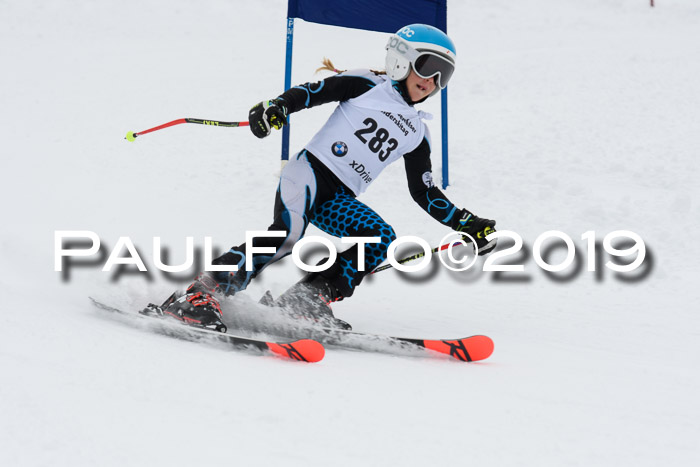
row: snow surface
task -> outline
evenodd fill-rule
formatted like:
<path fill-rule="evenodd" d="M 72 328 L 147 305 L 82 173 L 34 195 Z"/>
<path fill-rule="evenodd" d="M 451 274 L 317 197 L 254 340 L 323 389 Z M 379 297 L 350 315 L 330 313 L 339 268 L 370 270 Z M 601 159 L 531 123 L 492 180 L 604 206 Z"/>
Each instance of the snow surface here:
<path fill-rule="evenodd" d="M 700 108 L 700 6 L 696 0 L 659 0 L 653 10 L 645 0 L 451 0 L 448 27 L 459 53 L 459 67 L 450 86 L 451 200 L 481 215 L 498 219 L 498 228 L 519 232 L 527 247 L 524 273 L 449 272 L 442 266 L 413 275 L 387 271 L 366 281 L 352 299 L 336 305 L 336 313 L 359 330 L 435 338 L 487 333 L 497 344 L 492 358 L 477 364 L 330 349 L 320 364 L 299 364 L 272 357 L 226 351 L 146 333 L 113 320 L 89 304 L 88 294 L 121 308 L 161 300 L 187 279 L 171 280 L 153 268 L 151 238 L 160 235 L 174 265 L 184 260 L 184 238 L 193 235 L 198 248 L 209 235 L 220 249 L 243 241 L 245 230 L 262 230 L 269 224 L 279 168 L 280 133 L 260 142 L 248 130 L 182 125 L 127 142 L 123 135 L 183 117 L 244 121 L 252 104 L 282 92 L 286 1 L 117 1 L 0 1 L 0 77 L 3 225 L 0 240 L 2 311 L 0 331 L 0 465 L 233 465 L 277 463 L 288 465 L 598 465 L 617 466 L 700 465 L 698 269 Z M 386 35 L 296 22 L 293 82 L 307 82 L 325 55 L 342 68 L 382 67 Z M 96 231 L 109 252 L 121 235 L 131 237 L 152 271 L 150 275 L 101 273 L 103 260 L 72 270 L 68 279 L 53 270 L 55 230 Z M 391 166 L 362 198 L 403 235 L 417 235 L 436 245 L 447 232 L 410 201 L 400 163 Z M 625 281 L 598 262 L 598 273 L 586 272 L 584 232 L 595 231 L 597 240 L 620 228 L 640 234 L 650 251 L 640 280 Z M 550 229 L 565 232 L 575 241 L 583 269 L 558 273 L 568 280 L 553 281 L 535 264 L 531 252 L 536 237 Z M 244 308 L 269 289 L 279 294 L 302 274 L 288 261 L 270 268 L 248 291 L 225 304 L 229 309 Z M 292 149 L 299 150 L 333 109 L 329 106 L 293 115 Z M 438 100 L 421 107 L 439 115 Z M 434 165 L 439 173 L 439 142 L 436 136 Z M 564 252 L 558 249 L 549 261 L 560 262 Z"/>

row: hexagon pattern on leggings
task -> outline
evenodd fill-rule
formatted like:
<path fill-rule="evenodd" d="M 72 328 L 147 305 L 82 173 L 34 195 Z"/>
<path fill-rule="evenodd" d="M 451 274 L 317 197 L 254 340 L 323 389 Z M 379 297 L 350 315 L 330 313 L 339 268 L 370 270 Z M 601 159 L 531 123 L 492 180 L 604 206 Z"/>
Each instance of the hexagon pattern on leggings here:
<path fill-rule="evenodd" d="M 383 220 L 376 212 L 366 205 L 353 197 L 341 192 L 331 200 L 327 201 L 317 208 L 311 222 L 320 229 L 329 234 L 336 237 L 381 237 L 381 243 L 365 244 L 365 272 L 358 272 L 356 264 L 356 256 L 344 258 L 343 253 L 339 255 L 344 277 L 348 280 L 348 284 L 352 289 L 359 283 L 359 279 L 370 272 L 385 260 L 388 247 L 391 242 L 396 239 L 396 235 L 392 227 Z"/>

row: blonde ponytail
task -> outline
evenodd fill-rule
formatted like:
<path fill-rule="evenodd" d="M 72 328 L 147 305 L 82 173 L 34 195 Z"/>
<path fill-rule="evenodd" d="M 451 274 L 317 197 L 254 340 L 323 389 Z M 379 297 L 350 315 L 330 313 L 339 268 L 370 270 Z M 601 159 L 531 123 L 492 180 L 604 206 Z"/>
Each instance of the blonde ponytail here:
<path fill-rule="evenodd" d="M 336 73 L 341 73 L 348 70 L 340 70 L 336 69 L 331 60 L 325 57 L 324 57 L 322 61 L 323 66 L 316 69 L 315 73 L 318 73 L 322 71 L 330 71 Z"/>
<path fill-rule="evenodd" d="M 315 70 L 315 74 L 324 71 L 328 71 L 336 73 L 336 74 L 344 72 L 348 70 L 340 70 L 335 67 L 331 60 L 326 57 L 324 57 L 322 61 L 323 66 L 320 67 Z M 376 75 L 382 75 L 386 74 L 386 71 L 382 70 L 369 70 Z"/>

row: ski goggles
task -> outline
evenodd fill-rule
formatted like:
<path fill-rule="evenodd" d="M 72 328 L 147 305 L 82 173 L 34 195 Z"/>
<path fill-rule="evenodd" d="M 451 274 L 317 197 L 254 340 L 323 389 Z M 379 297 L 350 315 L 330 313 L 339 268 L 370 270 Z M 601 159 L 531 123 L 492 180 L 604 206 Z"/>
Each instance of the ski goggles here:
<path fill-rule="evenodd" d="M 454 71 L 454 64 L 443 56 L 429 51 L 422 51 L 417 53 L 416 58 L 411 61 L 414 72 L 420 77 L 426 79 L 436 76 L 435 83 L 440 89 L 444 89 L 447 85 Z"/>

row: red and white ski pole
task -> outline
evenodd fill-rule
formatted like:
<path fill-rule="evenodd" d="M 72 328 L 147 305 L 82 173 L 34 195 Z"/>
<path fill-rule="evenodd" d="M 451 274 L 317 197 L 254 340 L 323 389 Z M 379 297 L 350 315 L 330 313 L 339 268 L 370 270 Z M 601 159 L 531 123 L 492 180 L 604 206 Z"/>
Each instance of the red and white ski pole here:
<path fill-rule="evenodd" d="M 249 121 L 233 122 L 227 122 L 212 120 L 189 118 L 184 118 L 176 120 L 149 129 L 138 132 L 128 132 L 125 138 L 126 139 L 133 142 L 137 137 L 148 133 L 184 123 L 191 123 L 214 126 L 225 127 L 240 127 L 249 125 Z"/>

